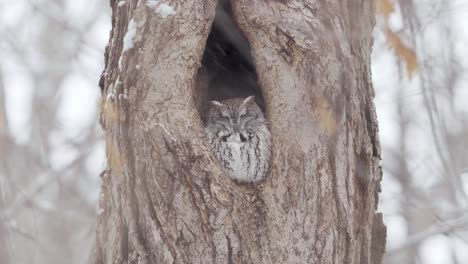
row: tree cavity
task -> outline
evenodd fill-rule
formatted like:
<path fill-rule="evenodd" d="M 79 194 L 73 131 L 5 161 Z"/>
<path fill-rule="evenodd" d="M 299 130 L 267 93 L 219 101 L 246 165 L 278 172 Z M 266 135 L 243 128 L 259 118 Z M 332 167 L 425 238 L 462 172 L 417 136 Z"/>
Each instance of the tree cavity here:
<path fill-rule="evenodd" d="M 198 72 L 194 95 L 199 112 L 203 115 L 207 102 L 213 100 L 220 101 L 232 98 L 244 98 L 255 94 L 257 104 L 264 110 L 264 106 L 263 99 L 260 88 L 257 82 L 257 75 L 251 53 L 251 48 L 246 38 L 237 25 L 233 17 L 231 5 L 229 0 L 219 0 L 217 5 L 215 18 L 208 37 L 202 60 L 202 65 Z"/>

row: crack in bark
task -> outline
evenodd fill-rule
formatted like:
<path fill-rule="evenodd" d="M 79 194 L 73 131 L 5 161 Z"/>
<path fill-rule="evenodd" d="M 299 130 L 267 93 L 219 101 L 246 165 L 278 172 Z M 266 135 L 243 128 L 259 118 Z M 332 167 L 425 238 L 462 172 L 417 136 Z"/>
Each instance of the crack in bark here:
<path fill-rule="evenodd" d="M 228 264 L 234 264 L 232 257 L 232 248 L 230 239 L 228 235 L 225 236 L 227 241 L 228 255 Z"/>

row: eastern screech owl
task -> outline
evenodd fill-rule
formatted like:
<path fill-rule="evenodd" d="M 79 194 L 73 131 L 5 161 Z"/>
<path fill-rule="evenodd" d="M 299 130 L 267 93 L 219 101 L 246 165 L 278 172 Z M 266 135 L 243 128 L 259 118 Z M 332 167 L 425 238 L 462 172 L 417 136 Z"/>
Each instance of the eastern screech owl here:
<path fill-rule="evenodd" d="M 206 113 L 205 120 L 205 131 L 209 143 L 225 174 L 231 178 L 243 182 L 256 182 L 262 180 L 265 176 L 267 172 L 271 155 L 271 136 L 264 114 L 254 100 L 254 95 L 244 99 L 240 98 L 230 99 L 219 102 L 215 101 L 211 101 Z"/>

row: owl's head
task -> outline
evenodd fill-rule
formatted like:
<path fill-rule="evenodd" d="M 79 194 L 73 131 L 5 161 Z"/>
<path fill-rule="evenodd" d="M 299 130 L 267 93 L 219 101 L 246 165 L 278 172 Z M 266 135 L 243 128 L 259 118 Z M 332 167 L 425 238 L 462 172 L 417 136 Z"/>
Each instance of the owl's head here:
<path fill-rule="evenodd" d="M 210 101 L 206 115 L 205 127 L 215 127 L 225 131 L 229 134 L 236 133 L 242 134 L 253 131 L 261 124 L 265 124 L 266 122 L 263 113 L 257 104 L 255 103 L 254 96 L 250 96 L 244 99 L 240 98 L 229 99 L 220 102 L 216 101 Z"/>

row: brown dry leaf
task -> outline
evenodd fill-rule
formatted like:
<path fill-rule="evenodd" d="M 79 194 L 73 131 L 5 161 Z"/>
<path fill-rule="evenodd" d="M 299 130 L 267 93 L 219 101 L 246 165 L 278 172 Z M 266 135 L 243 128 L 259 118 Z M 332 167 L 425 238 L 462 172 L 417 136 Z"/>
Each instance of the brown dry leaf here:
<path fill-rule="evenodd" d="M 405 45 L 401 40 L 397 34 L 392 31 L 388 29 L 386 31 L 387 42 L 389 46 L 395 50 L 395 52 L 399 59 L 405 62 L 407 67 L 407 72 L 410 79 L 411 79 L 418 67 L 417 59 L 415 51 Z"/>
<path fill-rule="evenodd" d="M 394 6 L 393 3 L 389 0 L 375 0 L 375 3 L 376 13 L 383 15 L 386 19 L 394 10 Z"/>

